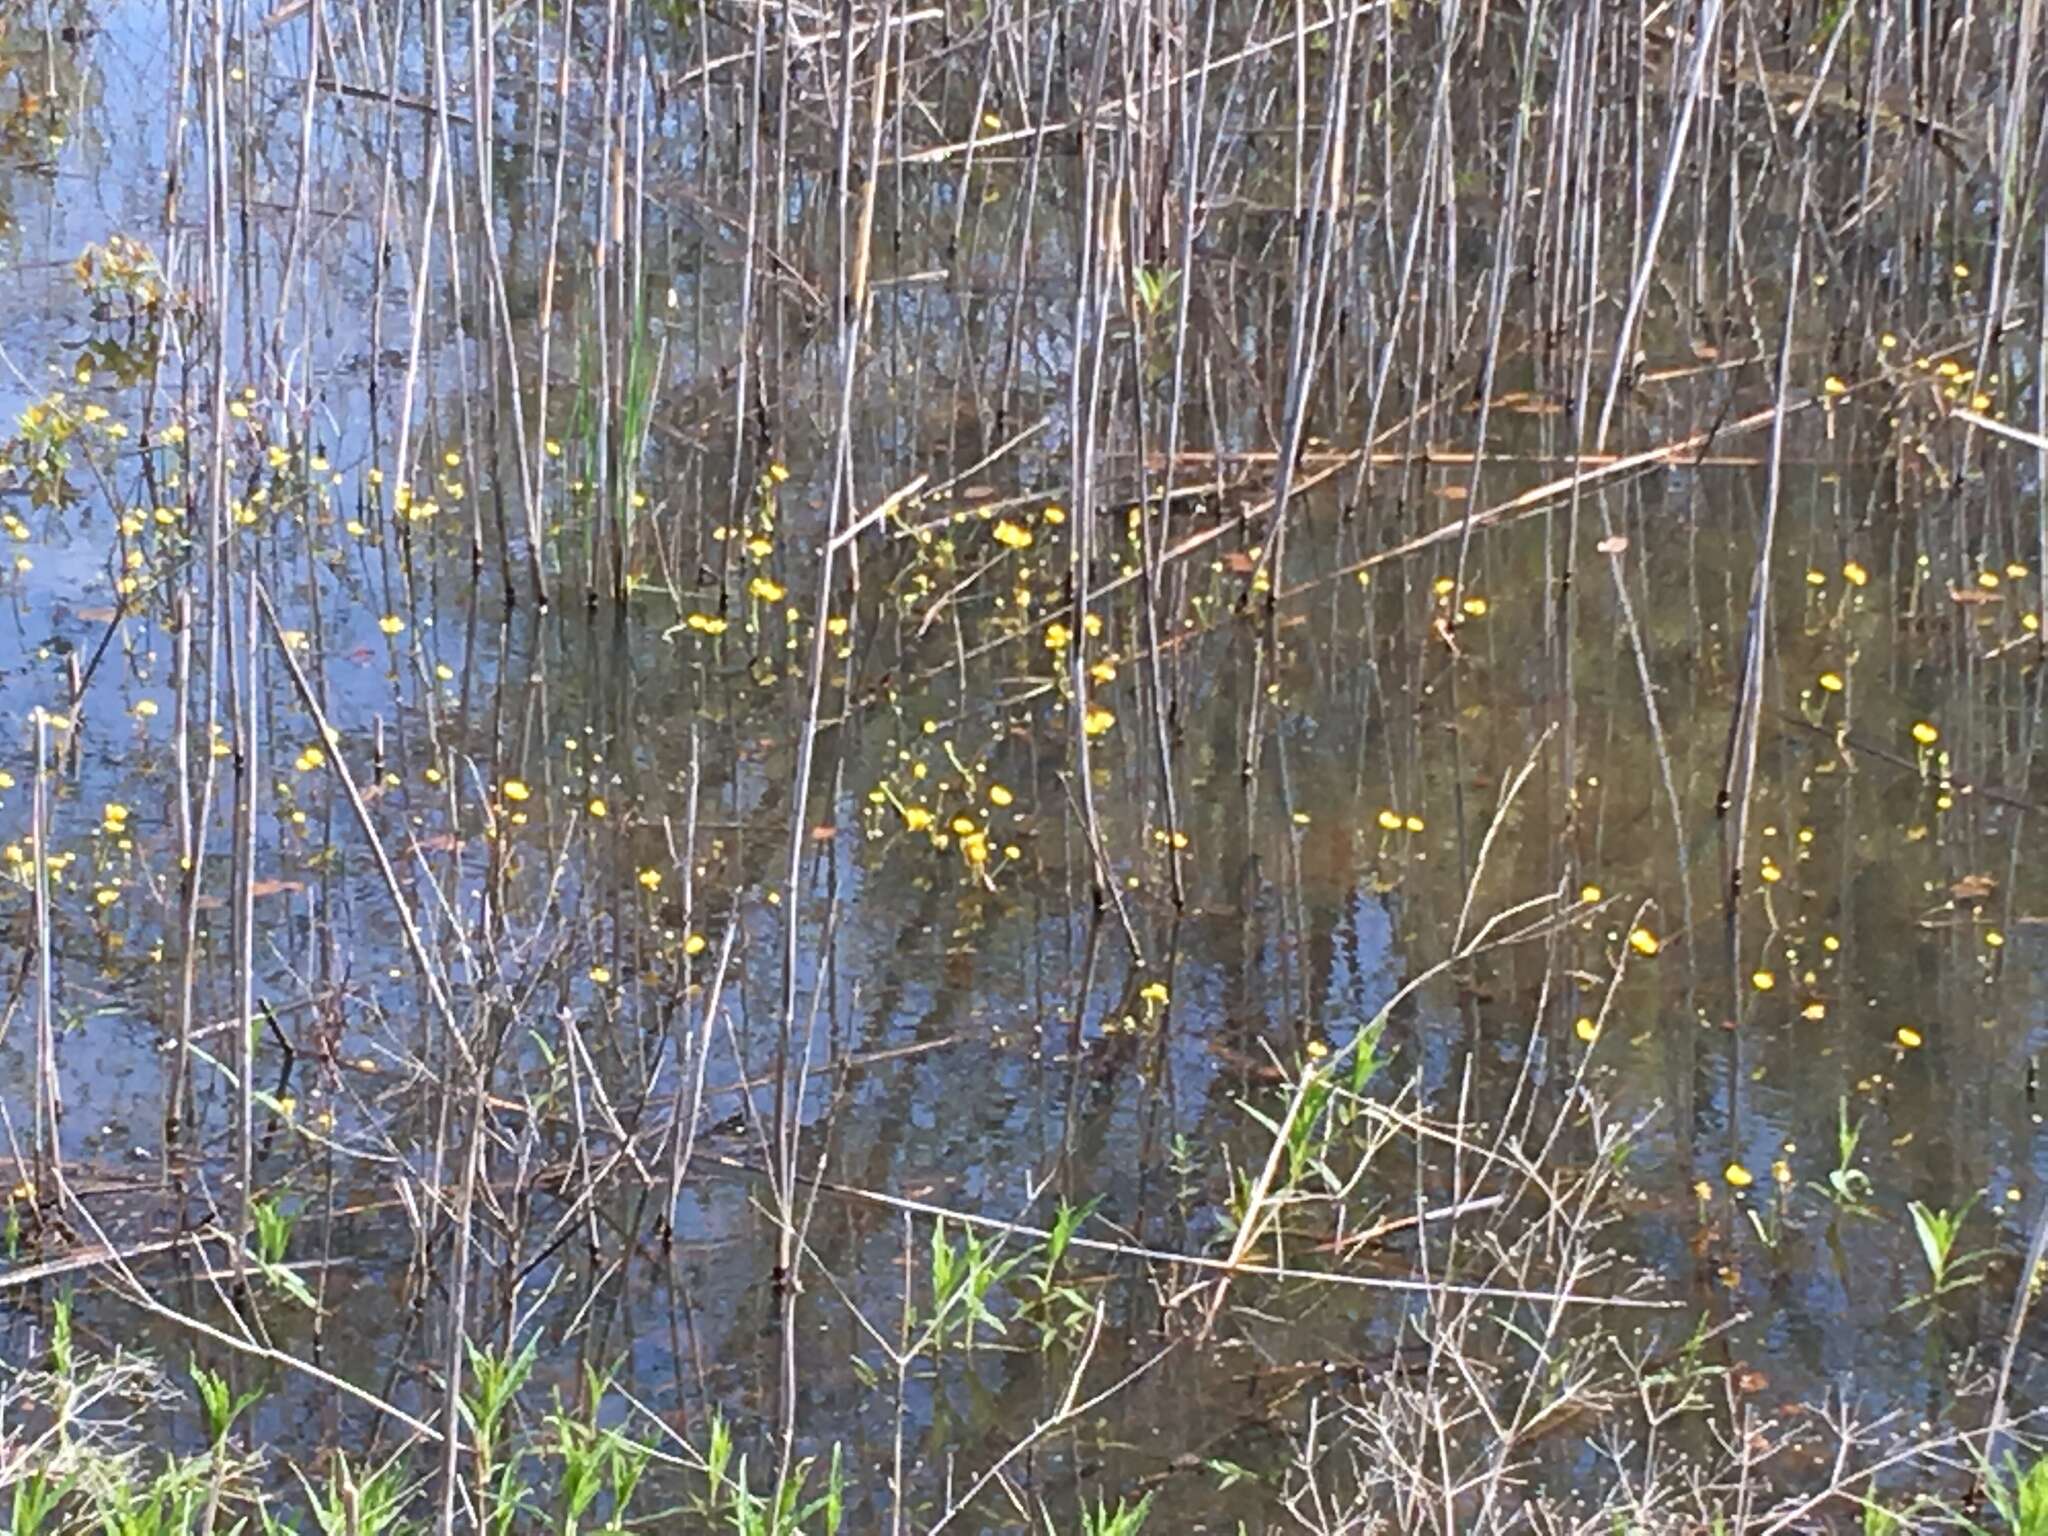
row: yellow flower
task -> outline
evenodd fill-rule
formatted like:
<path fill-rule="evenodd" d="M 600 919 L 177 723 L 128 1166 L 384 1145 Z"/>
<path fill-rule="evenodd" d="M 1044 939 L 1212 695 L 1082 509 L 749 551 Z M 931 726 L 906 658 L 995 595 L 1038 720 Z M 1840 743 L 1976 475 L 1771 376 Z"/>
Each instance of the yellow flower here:
<path fill-rule="evenodd" d="M 1860 588 L 1867 584 L 1869 577 L 1867 570 L 1861 563 L 1852 560 L 1846 563 L 1842 570 L 1843 577 L 1850 585 Z"/>
<path fill-rule="evenodd" d="M 1092 706 L 1083 715 L 1083 728 L 1087 736 L 1092 737 L 1100 736 L 1113 727 L 1116 718 L 1111 711 L 1100 706 Z"/>
<path fill-rule="evenodd" d="M 997 542 L 1011 549 L 1021 550 L 1030 547 L 1034 541 L 1034 537 L 1030 530 L 1009 520 L 1005 519 L 998 522 L 993 530 L 993 534 Z"/>
<path fill-rule="evenodd" d="M 1628 943 L 1635 951 L 1644 956 L 1654 956 L 1661 949 L 1661 942 L 1655 934 L 1646 928 L 1640 926 L 1631 930 L 1628 936 Z"/>
<path fill-rule="evenodd" d="M 1830 375 L 1824 379 L 1822 387 L 1825 394 L 1832 396 L 1839 396 L 1847 392 L 1847 386 L 1838 376 Z"/>
<path fill-rule="evenodd" d="M 1169 990 L 1163 982 L 1154 979 L 1141 989 L 1140 998 L 1147 1003 L 1154 1005 L 1164 1005 L 1169 999 Z"/>
<path fill-rule="evenodd" d="M 1922 1045 L 1923 1038 L 1920 1032 L 1910 1026 L 1901 1026 L 1896 1032 L 1895 1038 L 1898 1045 L 1905 1049 L 1915 1049 Z"/>
<path fill-rule="evenodd" d="M 685 954 L 689 956 L 695 956 L 703 952 L 707 946 L 707 941 L 704 935 L 700 933 L 692 933 L 685 939 L 683 947 Z"/>
<path fill-rule="evenodd" d="M 1769 991 L 1775 988 L 1775 976 L 1773 972 L 1767 969 L 1758 969 L 1751 976 L 1752 985 L 1759 991 Z"/>
<path fill-rule="evenodd" d="M 1931 746 L 1939 740 L 1939 730 L 1929 722 L 1921 721 L 1915 723 L 1911 728 L 1911 734 L 1914 741 L 1923 746 Z"/>
<path fill-rule="evenodd" d="M 1007 807 L 1013 803 L 1014 795 L 1008 788 L 1000 784 L 990 785 L 988 796 L 990 803 L 998 807 Z"/>
<path fill-rule="evenodd" d="M 1599 1032 L 1599 1026 L 1596 1020 L 1588 1016 L 1581 1016 L 1575 1021 L 1574 1031 L 1578 1039 L 1589 1044 L 1596 1040 Z"/>
<path fill-rule="evenodd" d="M 637 877 L 639 885 L 651 892 L 659 888 L 662 878 L 660 871 L 650 867 L 640 870 Z"/>
<path fill-rule="evenodd" d="M 1062 623 L 1054 622 L 1047 627 L 1044 637 L 1045 646 L 1050 650 L 1057 652 L 1069 645 L 1071 641 L 1071 633 L 1067 626 Z"/>
<path fill-rule="evenodd" d="M 787 593 L 784 587 L 765 576 L 756 576 L 750 581 L 748 590 L 751 596 L 760 601 L 772 603 L 781 601 Z"/>
<path fill-rule="evenodd" d="M 1488 610 L 1489 605 L 1486 599 L 1477 595 L 1466 599 L 1462 605 L 1463 611 L 1469 616 L 1477 618 L 1484 615 Z"/>
<path fill-rule="evenodd" d="M 903 809 L 902 813 L 907 829 L 913 832 L 925 830 L 932 824 L 934 818 L 929 810 L 921 806 L 911 806 Z"/>
<path fill-rule="evenodd" d="M 1739 1162 L 1730 1162 L 1723 1170 L 1724 1180 L 1732 1187 L 1739 1189 L 1747 1188 L 1753 1184 L 1754 1178 L 1748 1169 Z"/>
<path fill-rule="evenodd" d="M 1426 825 L 1422 817 L 1410 814 L 1403 819 L 1404 830 L 1412 834 L 1424 832 Z"/>
<path fill-rule="evenodd" d="M 395 636 L 402 632 L 406 627 L 403 619 L 395 614 L 387 614 L 378 619 L 379 627 L 385 634 Z"/>
<path fill-rule="evenodd" d="M 515 778 L 506 780 L 503 785 L 503 793 L 506 799 L 515 802 L 524 802 L 530 798 L 530 788 L 521 780 Z"/>
<path fill-rule="evenodd" d="M 1380 827 L 1388 831 L 1397 831 L 1401 829 L 1402 823 L 1402 816 L 1397 812 L 1390 808 L 1381 810 L 1378 814 L 1377 820 Z"/>
<path fill-rule="evenodd" d="M 608 968 L 600 964 L 591 966 L 588 974 L 591 981 L 600 985 L 608 984 L 611 980 L 611 974 Z"/>
<path fill-rule="evenodd" d="M 1589 883 L 1583 886 L 1579 894 L 1582 902 L 1590 904 L 1600 901 L 1603 895 L 1602 888 L 1595 884 Z"/>
<path fill-rule="evenodd" d="M 1838 693 L 1843 691 L 1845 685 L 1842 677 L 1838 673 L 1830 671 L 1819 674 L 1818 683 L 1821 689 L 1828 692 Z"/>
<path fill-rule="evenodd" d="M 606 801 L 601 797 L 592 797 L 587 804 L 588 813 L 595 819 L 604 819 L 608 814 L 608 807 Z"/>

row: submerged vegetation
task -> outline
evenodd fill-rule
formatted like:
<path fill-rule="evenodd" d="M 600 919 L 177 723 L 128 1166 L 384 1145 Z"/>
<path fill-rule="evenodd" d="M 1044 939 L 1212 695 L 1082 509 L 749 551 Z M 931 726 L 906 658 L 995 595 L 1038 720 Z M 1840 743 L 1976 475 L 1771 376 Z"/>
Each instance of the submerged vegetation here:
<path fill-rule="evenodd" d="M 0 1510 L 15 1536 L 660 1530 L 1540 1532 L 2048 1531 L 2040 1319 L 2048 1207 L 2035 1067 L 2048 1003 L 2040 801 L 2048 589 L 2048 44 L 2042 5 L 1405 3 L 836 6 L 44 0 L 0 6 L 0 587 L 0 898 L 10 977 L 0 1017 Z"/>

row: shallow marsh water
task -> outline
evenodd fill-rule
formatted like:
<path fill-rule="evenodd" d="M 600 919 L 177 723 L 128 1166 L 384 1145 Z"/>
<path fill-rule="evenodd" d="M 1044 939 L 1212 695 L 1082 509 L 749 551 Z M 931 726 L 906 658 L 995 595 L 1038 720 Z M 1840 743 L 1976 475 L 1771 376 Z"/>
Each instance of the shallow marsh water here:
<path fill-rule="evenodd" d="M 783 1424 L 807 1453 L 844 1443 L 863 1529 L 886 1521 L 897 1422 L 878 1348 L 927 1274 L 934 1212 L 1049 1226 L 1053 1200 L 1098 1201 L 1089 1236 L 1216 1259 L 1284 1078 L 1348 1047 L 1412 978 L 1379 1047 L 1424 1119 L 1639 1120 L 1607 1283 L 1675 1306 L 1640 1317 L 1654 1354 L 1710 1320 L 1712 1356 L 1766 1418 L 1842 1395 L 1938 1422 L 1994 1364 L 2034 1217 L 2048 1192 L 2032 1066 L 2048 1019 L 2048 883 L 2040 857 L 2042 455 L 1952 413 L 2040 426 L 2040 210 L 1996 218 L 2013 22 L 1725 17 L 1608 424 L 1595 428 L 1688 57 L 1631 15 L 1366 8 L 1303 19 L 1243 10 L 891 11 L 845 20 L 786 11 L 505 10 L 479 63 L 476 10 L 274 13 L 76 4 L 10 14 L 0 51 L 4 510 L 15 551 L 0 661 L 10 985 L 0 1068 L 16 1186 L 0 1303 L 11 1354 L 38 1349 L 52 1263 L 93 1237 L 38 1174 L 37 709 L 45 710 L 51 1040 L 69 1198 L 124 1246 L 235 1219 L 238 1157 L 282 1210 L 316 1304 L 262 1307 L 269 1343 L 431 1420 L 453 1302 L 479 1339 L 542 1341 L 542 1379 L 571 1393 L 588 1363 L 685 1438 L 721 1410 L 764 1463 Z M 1409 1294 L 1264 1279 L 1209 1329 L 1189 1266 L 1091 1254 L 1073 1283 L 1104 1310 L 1086 1388 L 1133 1383 L 1017 1458 L 1016 1485 L 1054 1506 L 1157 1489 L 1155 1520 L 1202 1530 L 1270 1519 L 1304 1423 L 1406 1348 Z M 1043 1352 L 1012 1280 L 983 1334 L 907 1384 L 904 1515 L 920 1529 L 1062 1401 L 1079 1334 Z M 392 1422 L 288 1370 L 269 1373 L 256 1435 L 292 1456 L 394 1443 Z M 1942 100 L 1962 149 L 1815 94 L 1796 137 L 1773 81 L 1880 82 L 1897 70 Z M 1928 1315 L 1908 1200 L 1953 1208 L 1983 1276 Z M 1403 1279 L 1432 1262 L 1410 1233 L 1338 1263 L 1315 1214 L 1261 1260 Z M 76 1270 L 82 1328 L 181 1360 L 192 1338 Z M 1456 1202 L 1466 1175 L 1398 1154 L 1357 1197 L 1368 1213 Z M 204 1270 L 220 1246 L 132 1261 L 174 1309 L 232 1317 Z M 256 1093 L 237 1133 L 238 909 L 248 902 Z M 1736 896 L 1726 897 L 1740 808 L 1720 804 L 1745 699 L 1758 724 Z M 1531 938 L 1436 971 L 1489 916 L 1540 899 Z M 808 1222 L 792 1303 L 771 1179 L 786 1153 Z M 1822 1193 L 1847 1116 L 1871 1214 L 1841 1213 Z M 1577 1432 L 1542 1453 L 1565 1487 L 1598 1455 Z M 2037 1326 L 2020 1355 L 2014 1410 L 2040 1402 Z M 1300 416 L 1301 451 L 1276 525 L 1276 452 Z M 819 725 L 799 797 L 819 614 Z M 2032 117 L 2012 150 L 2019 188 L 2042 145 Z M 1768 637 L 1744 688 L 1756 578 Z M 1598 46 L 1596 108 L 1566 61 Z M 1333 91 L 1331 53 L 1355 60 L 1358 100 Z M 1316 148 L 1341 110 L 1348 170 Z M 1014 1525 L 993 1494 L 964 1523 Z M 1986 303 L 2012 320 L 1980 357 Z M 1615 457 L 1690 445 L 1634 472 Z"/>

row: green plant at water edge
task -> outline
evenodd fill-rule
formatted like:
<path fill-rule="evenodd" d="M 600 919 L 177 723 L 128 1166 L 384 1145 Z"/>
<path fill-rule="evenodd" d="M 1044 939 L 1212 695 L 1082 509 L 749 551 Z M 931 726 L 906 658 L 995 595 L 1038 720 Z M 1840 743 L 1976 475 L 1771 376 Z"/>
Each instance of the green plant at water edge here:
<path fill-rule="evenodd" d="M 1852 1125 L 1849 1119 L 1847 1095 L 1838 1098 L 1837 1165 L 1828 1172 L 1825 1183 L 1812 1186 L 1843 1211 L 1868 1213 L 1868 1199 L 1873 1189 L 1872 1182 L 1867 1175 L 1852 1165 L 1864 1127 L 1861 1117 Z"/>
<path fill-rule="evenodd" d="M 345 1452 L 335 1451 L 325 1487 L 318 1490 L 297 1468 L 293 1468 L 305 1491 L 313 1518 L 322 1536 L 401 1536 L 420 1527 L 404 1520 L 403 1513 L 413 1491 L 407 1487 L 402 1466 L 396 1454 L 374 1470 L 362 1471 L 353 1465 Z"/>
<path fill-rule="evenodd" d="M 554 1528 L 564 1536 L 576 1536 L 601 1496 L 608 1500 L 610 1517 L 601 1528 L 607 1531 L 621 1530 L 652 1453 L 651 1448 L 598 1421 L 609 1379 L 586 1366 L 585 1386 L 588 1409 L 580 1415 L 570 1415 L 558 1405 L 546 1422 L 557 1467 L 554 1474 L 559 1514 Z"/>
<path fill-rule="evenodd" d="M 999 1250 L 987 1247 L 974 1227 L 965 1228 L 957 1245 L 948 1237 L 946 1223 L 941 1219 L 934 1224 L 930 1268 L 934 1311 L 928 1329 L 933 1346 L 943 1348 L 950 1335 L 956 1334 L 960 1345 L 971 1352 L 979 1326 L 999 1336 L 1005 1332 L 1002 1322 L 988 1307 L 988 1294 L 1012 1272 L 1025 1255 L 1000 1256 Z"/>
<path fill-rule="evenodd" d="M 1172 303 L 1178 286 L 1179 274 L 1176 268 L 1163 266 L 1137 267 L 1132 274 L 1138 301 L 1148 319 L 1157 317 Z"/>
<path fill-rule="evenodd" d="M 208 1499 L 207 1458 L 184 1460 L 173 1458 L 148 1482 L 140 1482 L 124 1459 L 110 1458 L 95 1463 L 87 1485 L 91 1502 L 90 1525 L 103 1536 L 182 1536 L 193 1530 Z M 338 1527 L 329 1536 L 341 1536 Z"/>
<path fill-rule="evenodd" d="M 459 1409 L 470 1438 L 477 1488 L 487 1511 L 485 1523 L 494 1533 L 508 1530 L 514 1517 L 528 1509 L 531 1492 L 519 1474 L 525 1457 L 516 1450 L 504 1455 L 505 1415 L 533 1368 L 538 1345 L 531 1340 L 517 1354 L 493 1352 L 465 1341 L 470 1385 L 462 1394 Z"/>
<path fill-rule="evenodd" d="M 1901 1304 L 1900 1310 L 1918 1304 L 1931 1304 L 1947 1293 L 1977 1283 L 1983 1276 L 1974 1269 L 1985 1256 L 1983 1252 L 1956 1253 L 1956 1245 L 1963 1223 L 1976 1200 L 1974 1196 L 1957 1210 L 1936 1210 L 1917 1200 L 1909 1203 L 1909 1211 L 1929 1275 L 1929 1290 Z"/>
<path fill-rule="evenodd" d="M 1987 1462 L 1983 1469 L 1984 1491 L 2000 1521 L 1999 1529 L 2006 1536 L 2048 1536 L 2048 1455 L 2037 1457 L 2024 1470 L 2008 1452 L 2003 1475 Z M 1964 1522 L 1973 1535 L 1992 1536 L 1991 1530 L 1971 1522 Z"/>
<path fill-rule="evenodd" d="M 29 1473 L 14 1484 L 9 1514 L 8 1536 L 37 1536 L 50 1521 L 77 1483 L 77 1473 L 59 1478 L 39 1469 Z"/>
<path fill-rule="evenodd" d="M 1079 1536 L 1134 1536 L 1142 1529 L 1156 1495 L 1148 1492 L 1135 1506 L 1129 1505 L 1120 1497 L 1113 1509 L 1100 1499 L 1092 1511 L 1085 1503 L 1082 1507 Z M 1048 1517 L 1048 1531 L 1053 1530 Z"/>
<path fill-rule="evenodd" d="M 265 1195 L 251 1200 L 249 1209 L 252 1230 L 256 1245 L 256 1262 L 270 1288 L 310 1308 L 315 1305 L 315 1300 L 305 1282 L 285 1265 L 290 1239 L 297 1220 L 296 1214 L 286 1211 L 276 1195 Z"/>
<path fill-rule="evenodd" d="M 189 1362 L 188 1371 L 201 1407 L 209 1446 L 217 1455 L 221 1452 L 236 1420 L 264 1395 L 259 1388 L 235 1394 L 225 1376 L 202 1367 L 195 1359 Z"/>
<path fill-rule="evenodd" d="M 1036 1268 L 1025 1271 L 1020 1282 L 1030 1293 L 1019 1311 L 1039 1329 L 1039 1343 L 1042 1351 L 1084 1332 L 1095 1309 L 1079 1288 L 1059 1275 L 1061 1262 L 1076 1232 L 1092 1216 L 1100 1202 L 1099 1197 L 1077 1208 L 1062 1198 Z"/>
<path fill-rule="evenodd" d="M 804 1458 L 766 1494 L 755 1494 L 748 1486 L 746 1457 L 742 1457 L 730 1485 L 730 1519 L 736 1536 L 798 1536 L 814 1518 L 822 1516 L 824 1536 L 837 1536 L 843 1523 L 845 1488 L 841 1448 L 835 1444 L 824 1491 L 805 1503 L 802 1496 L 814 1465 L 814 1458 Z"/>

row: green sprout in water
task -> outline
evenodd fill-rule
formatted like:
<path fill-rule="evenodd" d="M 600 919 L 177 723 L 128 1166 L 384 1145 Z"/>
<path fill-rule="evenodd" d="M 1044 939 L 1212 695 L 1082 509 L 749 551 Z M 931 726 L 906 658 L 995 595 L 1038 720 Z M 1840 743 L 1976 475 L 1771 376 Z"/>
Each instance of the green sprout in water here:
<path fill-rule="evenodd" d="M 1917 1305 L 1931 1306 L 1943 1296 L 1976 1283 L 1984 1277 L 1979 1267 L 1986 1256 L 1984 1251 L 1957 1253 L 1956 1248 L 1961 1228 L 1977 1197 L 1973 1196 L 1956 1210 L 1937 1210 L 1918 1200 L 1909 1203 L 1908 1208 L 1928 1271 L 1929 1290 L 1906 1300 L 1898 1311 Z"/>

